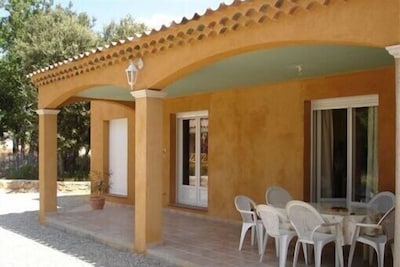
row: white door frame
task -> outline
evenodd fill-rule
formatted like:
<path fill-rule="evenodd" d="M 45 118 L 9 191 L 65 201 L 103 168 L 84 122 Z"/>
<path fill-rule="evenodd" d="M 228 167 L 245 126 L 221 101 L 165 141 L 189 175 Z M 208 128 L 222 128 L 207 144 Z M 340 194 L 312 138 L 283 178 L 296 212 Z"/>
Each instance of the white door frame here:
<path fill-rule="evenodd" d="M 176 201 L 180 204 L 203 207 L 208 207 L 208 187 L 202 187 L 200 183 L 201 183 L 200 169 L 200 164 L 196 164 L 194 182 L 193 184 L 183 185 L 183 177 L 182 164 L 183 160 L 182 145 L 183 141 L 182 130 L 182 124 L 183 120 L 190 119 L 196 119 L 196 147 L 195 162 L 200 162 L 201 158 L 200 140 L 201 134 L 200 119 L 204 118 L 208 118 L 208 111 L 197 111 L 191 112 L 178 113 L 176 117 L 177 123 L 177 160 L 176 164 L 177 182 L 177 192 L 178 192 Z"/>

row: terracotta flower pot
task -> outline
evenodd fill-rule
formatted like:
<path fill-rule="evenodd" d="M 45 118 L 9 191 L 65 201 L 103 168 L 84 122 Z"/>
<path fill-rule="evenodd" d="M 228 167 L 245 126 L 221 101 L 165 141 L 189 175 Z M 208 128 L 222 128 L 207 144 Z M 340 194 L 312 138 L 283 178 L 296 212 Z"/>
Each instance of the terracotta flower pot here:
<path fill-rule="evenodd" d="M 92 209 L 96 210 L 101 209 L 103 209 L 105 204 L 105 198 L 102 196 L 91 196 L 90 198 L 90 202 Z"/>

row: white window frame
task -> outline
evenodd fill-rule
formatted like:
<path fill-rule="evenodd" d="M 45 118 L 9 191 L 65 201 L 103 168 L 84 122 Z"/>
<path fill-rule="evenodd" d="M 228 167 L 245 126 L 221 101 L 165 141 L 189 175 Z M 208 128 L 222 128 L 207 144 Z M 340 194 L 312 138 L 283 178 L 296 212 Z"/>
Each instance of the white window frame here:
<path fill-rule="evenodd" d="M 368 107 L 379 107 L 379 94 L 372 94 L 368 95 L 320 99 L 311 101 L 311 151 L 310 155 L 311 169 L 310 185 L 311 199 L 318 201 L 324 201 L 329 202 L 336 201 L 339 199 L 320 198 L 320 188 L 321 184 L 320 180 L 320 176 L 315 173 L 314 164 L 314 115 L 314 111 L 338 109 L 347 109 L 347 172 L 346 197 L 345 201 L 347 206 L 361 204 L 358 202 L 353 202 L 351 198 L 352 194 L 352 178 L 351 180 L 352 172 L 352 137 L 351 139 L 353 128 L 353 118 L 351 113 L 353 108 Z M 320 173 L 320 163 L 317 162 L 317 173 Z M 317 142 L 319 147 L 321 141 L 319 135 Z M 320 160 L 320 156 L 318 156 L 316 161 Z M 316 191 L 315 193 L 314 186 L 316 184 Z"/>
<path fill-rule="evenodd" d="M 182 121 L 186 119 L 193 119 L 208 118 L 208 110 L 199 111 L 176 113 L 177 143 L 176 142 L 177 159 L 176 163 L 177 183 L 177 190 L 176 201 L 179 203 L 202 207 L 206 207 L 209 205 L 200 200 L 200 191 L 205 191 L 202 193 L 208 194 L 208 188 L 201 188 L 200 184 L 200 180 L 196 179 L 196 183 L 195 185 L 197 192 L 196 201 L 183 203 L 181 197 L 183 173 L 181 164 L 183 160 L 182 149 Z M 200 151 L 200 129 L 201 131 L 200 125 L 197 125 L 196 130 L 196 151 Z M 196 177 L 200 177 L 200 164 L 197 164 L 195 171 Z M 200 162 L 200 153 L 196 153 L 196 162 Z"/>

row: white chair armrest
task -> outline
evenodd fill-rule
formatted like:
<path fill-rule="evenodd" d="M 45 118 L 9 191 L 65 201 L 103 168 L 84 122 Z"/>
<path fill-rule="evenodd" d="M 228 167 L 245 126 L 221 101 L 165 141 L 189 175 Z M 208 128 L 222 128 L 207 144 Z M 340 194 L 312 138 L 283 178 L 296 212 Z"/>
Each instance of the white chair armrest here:
<path fill-rule="evenodd" d="M 248 214 L 251 215 L 254 221 L 257 221 L 257 215 L 256 211 L 240 210 L 240 212 L 244 214 Z"/>
<path fill-rule="evenodd" d="M 244 210 L 240 210 L 241 213 L 248 214 L 255 214 L 255 212 L 253 211 Z"/>
<path fill-rule="evenodd" d="M 365 228 L 369 228 L 380 229 L 382 228 L 381 225 L 373 224 L 362 223 L 358 223 L 357 222 L 356 227 Z"/>
<path fill-rule="evenodd" d="M 329 223 L 324 223 L 319 226 L 320 227 L 325 227 L 336 226 L 340 224 L 340 222 L 333 222 Z"/>
<path fill-rule="evenodd" d="M 330 223 L 323 223 L 317 226 L 312 230 L 311 237 L 313 237 L 315 232 L 322 227 L 330 227 L 335 226 L 337 232 L 337 228 L 340 223 L 341 222 L 332 222 Z"/>

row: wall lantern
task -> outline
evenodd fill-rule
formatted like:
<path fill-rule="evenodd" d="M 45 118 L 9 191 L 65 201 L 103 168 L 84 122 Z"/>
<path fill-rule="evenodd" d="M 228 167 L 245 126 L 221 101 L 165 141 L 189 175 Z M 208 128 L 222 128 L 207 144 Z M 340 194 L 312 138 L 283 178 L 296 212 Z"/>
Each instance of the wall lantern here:
<path fill-rule="evenodd" d="M 140 58 L 135 60 L 130 60 L 129 63 L 128 67 L 125 70 L 127 77 L 128 84 L 130 85 L 131 91 L 136 82 L 138 74 L 138 71 L 143 68 L 144 64 L 142 59 Z"/>

